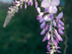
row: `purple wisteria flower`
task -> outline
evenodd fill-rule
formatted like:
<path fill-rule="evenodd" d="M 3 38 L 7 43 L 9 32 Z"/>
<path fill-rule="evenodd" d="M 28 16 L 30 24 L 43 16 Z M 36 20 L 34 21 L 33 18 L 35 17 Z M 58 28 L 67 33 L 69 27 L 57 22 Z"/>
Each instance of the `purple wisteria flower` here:
<path fill-rule="evenodd" d="M 41 10 L 38 6 L 37 9 L 37 10 L 39 14 L 37 18 L 37 21 L 38 19 L 41 24 L 40 27 L 42 30 L 40 34 L 42 35 L 46 34 L 43 40 L 41 41 L 46 42 L 44 41 L 48 40 L 48 43 L 47 48 L 49 52 L 47 53 L 53 54 L 55 52 L 62 53 L 57 49 L 60 49 L 60 47 L 58 47 L 58 45 L 59 41 L 63 41 L 62 37 L 60 36 L 64 34 L 63 29 L 64 31 L 64 26 L 63 28 L 64 24 L 61 19 L 63 16 L 63 12 L 59 13 L 56 17 L 55 13 L 56 14 L 58 10 L 57 7 L 60 3 L 60 0 L 43 0 L 41 3 L 41 7 L 43 7 L 45 9 L 44 12 L 41 12 Z M 49 14 L 44 14 L 47 13 Z"/>
<path fill-rule="evenodd" d="M 27 4 L 31 6 L 33 5 L 33 0 L 18 0 L 20 1 L 14 0 L 16 1 L 13 1 L 14 6 L 9 7 L 9 11 L 7 12 L 8 14 L 4 23 L 3 27 L 7 27 L 6 26 L 9 22 L 16 12 L 18 12 L 20 6 L 20 10 L 21 9 L 23 8 L 23 4 L 24 2 L 25 6 L 24 8 L 27 9 Z M 38 6 L 37 0 L 34 0 L 35 4 L 36 9 Z"/>
<path fill-rule="evenodd" d="M 13 6 L 9 7 L 8 15 L 7 16 L 4 24 L 3 27 L 7 27 L 6 26 L 9 22 L 16 12 L 18 12 L 19 8 L 22 9 L 23 8 L 22 4 L 23 6 L 23 2 L 24 4 L 24 8 L 27 9 L 27 6 L 32 6 L 33 5 L 33 1 L 34 1 L 35 5 L 35 7 L 37 10 L 39 14 L 37 17 L 37 21 L 38 19 L 41 24 L 40 27 L 42 30 L 40 34 L 42 35 L 46 34 L 42 41 L 45 42 L 47 40 L 48 41 L 47 48 L 47 50 L 50 51 L 46 53 L 54 54 L 54 52 L 62 53 L 57 49 L 61 49 L 60 48 L 58 45 L 59 41 L 63 41 L 62 37 L 60 36 L 64 34 L 63 29 L 64 31 L 64 26 L 63 28 L 64 24 L 61 19 L 63 18 L 63 12 L 60 12 L 57 16 L 55 15 L 58 11 L 57 5 L 58 6 L 60 4 L 60 0 L 42 0 L 41 5 L 42 8 L 43 6 L 44 10 L 45 11 L 41 12 L 41 8 L 37 6 L 39 5 L 38 4 L 37 0 L 19 0 L 20 1 L 15 0 L 14 2 L 13 0 L 13 4 L 16 6 Z"/>

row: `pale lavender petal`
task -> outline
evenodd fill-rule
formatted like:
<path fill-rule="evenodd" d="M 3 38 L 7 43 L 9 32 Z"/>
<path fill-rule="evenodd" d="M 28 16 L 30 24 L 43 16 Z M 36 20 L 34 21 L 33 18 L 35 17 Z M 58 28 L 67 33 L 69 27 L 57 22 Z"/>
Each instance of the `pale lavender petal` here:
<path fill-rule="evenodd" d="M 39 7 L 38 6 L 38 4 L 36 0 L 35 1 L 35 8 Z"/>
<path fill-rule="evenodd" d="M 38 6 L 37 9 L 38 13 L 41 13 L 41 10 Z"/>
<path fill-rule="evenodd" d="M 58 23 L 58 28 L 62 30 L 64 30 L 64 27 L 59 24 Z"/>
<path fill-rule="evenodd" d="M 25 4 L 25 10 L 27 7 L 26 2 Z"/>
<path fill-rule="evenodd" d="M 47 46 L 47 50 L 50 51 L 51 50 L 50 47 L 50 41 L 49 41 Z"/>
<path fill-rule="evenodd" d="M 50 19 L 49 16 L 45 15 L 47 16 L 44 16 L 44 20 L 47 21 L 51 21 L 51 17 Z"/>
<path fill-rule="evenodd" d="M 54 19 L 53 22 L 54 27 L 56 27 L 56 23 Z"/>
<path fill-rule="evenodd" d="M 40 26 L 41 30 L 42 29 L 45 27 L 46 23 L 44 21 Z"/>
<path fill-rule="evenodd" d="M 60 19 L 59 22 L 61 25 L 65 25 L 64 24 Z"/>
<path fill-rule="evenodd" d="M 57 39 L 56 37 L 56 42 L 59 43 L 58 37 Z"/>
<path fill-rule="evenodd" d="M 55 13 L 53 14 L 57 13 L 57 7 L 55 6 L 50 6 L 49 9 L 49 13 Z"/>
<path fill-rule="evenodd" d="M 48 31 L 46 35 L 46 36 L 49 41 L 50 39 L 50 35 Z"/>
<path fill-rule="evenodd" d="M 39 23 L 40 21 L 40 23 L 44 22 L 44 18 L 41 18 L 43 19 L 40 19 Z"/>
<path fill-rule="evenodd" d="M 58 29 L 58 32 L 62 35 L 65 33 L 60 29 Z"/>
<path fill-rule="evenodd" d="M 41 16 L 39 16 L 38 15 L 37 20 L 40 20 L 41 18 Z"/>
<path fill-rule="evenodd" d="M 59 19 L 57 19 L 57 22 L 61 25 L 63 26 L 65 24 Z"/>
<path fill-rule="evenodd" d="M 61 19 L 63 16 L 63 12 L 61 12 L 61 14 L 60 12 L 58 16 L 55 17 Z"/>
<path fill-rule="evenodd" d="M 47 39 L 47 37 L 45 36 L 42 41 L 43 42 L 45 42 Z"/>
<path fill-rule="evenodd" d="M 51 40 L 55 46 L 57 46 L 57 42 L 55 41 L 53 37 L 51 37 Z"/>
<path fill-rule="evenodd" d="M 51 18 L 54 18 L 54 15 L 52 13 L 48 16 Z"/>
<path fill-rule="evenodd" d="M 54 6 L 58 6 L 60 4 L 60 0 L 52 0 L 51 4 Z"/>
<path fill-rule="evenodd" d="M 45 28 L 41 31 L 41 33 L 39 34 L 44 35 L 46 31 Z"/>
<path fill-rule="evenodd" d="M 48 12 L 49 11 L 48 8 L 45 8 L 45 12 Z"/>
<path fill-rule="evenodd" d="M 39 13 L 38 18 L 37 16 L 37 20 L 39 20 L 43 17 L 41 16 L 45 13 Z"/>
<path fill-rule="evenodd" d="M 46 26 L 46 32 L 48 29 L 48 23 Z"/>
<path fill-rule="evenodd" d="M 63 39 L 61 37 L 58 33 L 56 29 L 54 29 L 54 33 L 56 37 L 59 41 L 63 41 Z"/>
<path fill-rule="evenodd" d="M 47 50 L 50 51 L 51 49 L 50 50 L 50 45 L 47 45 Z"/>
<path fill-rule="evenodd" d="M 41 7 L 42 7 L 46 8 L 50 6 L 52 4 L 48 1 L 50 0 L 43 0 L 41 3 Z"/>

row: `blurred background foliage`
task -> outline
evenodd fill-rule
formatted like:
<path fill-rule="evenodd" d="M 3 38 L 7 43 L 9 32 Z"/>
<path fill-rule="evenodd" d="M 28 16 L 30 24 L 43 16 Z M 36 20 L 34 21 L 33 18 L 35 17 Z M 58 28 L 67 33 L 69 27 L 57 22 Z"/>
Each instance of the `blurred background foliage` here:
<path fill-rule="evenodd" d="M 42 40 L 44 36 L 45 35 L 41 36 L 40 33 L 41 31 L 39 22 L 36 20 L 36 18 L 38 14 L 35 8 L 34 9 L 34 4 L 32 7 L 28 6 L 28 7 L 25 11 L 24 7 L 21 11 L 20 9 L 19 12 L 15 14 L 15 15 L 11 20 L 5 29 L 4 27 L 3 29 L 3 24 L 7 14 L 8 8 L 8 7 L 12 5 L 10 3 L 8 4 L 9 3 L 4 3 L 0 2 L 0 54 L 47 54 L 44 52 L 47 52 L 46 46 L 47 44 L 47 42 L 42 42 Z M 61 7 L 63 8 L 64 15 L 64 19 L 66 31 L 66 34 L 68 38 L 67 45 L 68 43 L 68 47 L 66 53 L 67 54 L 72 54 L 72 0 L 65 0 L 65 4 L 63 0 L 61 0 L 61 5 L 65 7 Z M 65 35 L 62 36 L 64 40 L 63 42 L 60 42 L 59 46 L 63 48 L 59 50 L 62 51 L 62 53 L 60 54 L 63 54 L 65 46 L 64 44 L 65 42 Z M 57 52 L 56 54 L 58 54 Z"/>

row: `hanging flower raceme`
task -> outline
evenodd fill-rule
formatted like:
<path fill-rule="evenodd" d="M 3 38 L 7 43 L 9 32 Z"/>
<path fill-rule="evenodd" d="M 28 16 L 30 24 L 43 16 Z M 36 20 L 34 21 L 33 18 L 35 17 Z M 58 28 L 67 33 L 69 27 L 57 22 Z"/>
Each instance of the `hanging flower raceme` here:
<path fill-rule="evenodd" d="M 42 0 L 41 5 L 42 8 L 43 6 L 44 10 L 45 11 L 41 12 L 41 8 L 39 7 L 38 6 L 37 0 L 34 0 L 35 4 L 35 8 L 36 8 L 39 14 L 37 18 L 37 21 L 38 19 L 41 24 L 40 27 L 42 30 L 40 34 L 43 35 L 45 34 L 45 36 L 42 41 L 45 42 L 47 40 L 48 40 L 47 49 L 49 52 L 46 53 L 54 54 L 54 52 L 62 53 L 57 49 L 61 49 L 60 48 L 58 45 L 59 41 L 63 41 L 62 37 L 60 36 L 64 34 L 63 29 L 64 31 L 64 26 L 63 28 L 64 24 L 61 19 L 62 19 L 63 15 L 63 12 L 60 12 L 56 17 L 55 13 L 56 14 L 58 10 L 57 7 L 60 3 L 60 0 Z M 16 6 L 13 6 L 9 7 L 8 15 L 7 16 L 4 24 L 3 27 L 7 27 L 6 26 L 9 22 L 16 12 L 18 12 L 20 6 L 20 9 L 22 9 L 23 2 L 25 5 L 24 9 L 25 8 L 26 9 L 28 5 L 32 6 L 33 4 L 33 0 L 21 0 L 19 1 L 15 0 L 14 2 L 13 0 L 13 4 Z"/>
<path fill-rule="evenodd" d="M 20 6 L 20 9 L 22 9 L 23 2 L 25 4 L 25 8 L 24 6 L 25 10 L 27 8 L 27 4 L 31 6 L 33 5 L 33 1 L 34 0 L 21 0 L 19 1 L 15 0 L 14 2 L 13 0 L 13 4 L 16 6 L 13 6 L 9 7 L 9 9 L 8 14 L 4 23 L 3 27 L 7 27 L 6 26 L 9 22 L 16 12 L 18 12 Z M 35 6 L 37 9 L 38 5 L 37 0 L 34 1 L 35 2 Z"/>
<path fill-rule="evenodd" d="M 46 34 L 43 40 L 41 41 L 46 42 L 44 41 L 48 40 L 48 43 L 47 48 L 49 52 L 46 53 L 54 54 L 52 53 L 57 52 L 62 53 L 57 49 L 60 49 L 60 47 L 58 47 L 58 45 L 59 41 L 63 41 L 62 37 L 59 35 L 63 35 L 64 33 L 63 34 L 64 26 L 63 28 L 64 24 L 61 19 L 63 16 L 63 12 L 59 13 L 56 17 L 55 13 L 56 14 L 58 10 L 57 7 L 60 3 L 60 0 L 43 0 L 41 3 L 41 7 L 43 7 L 45 9 L 44 12 L 41 12 L 41 10 L 38 6 L 37 10 L 39 14 L 37 18 L 37 21 L 38 19 L 41 24 L 40 27 L 42 30 L 40 34 L 42 35 Z M 47 14 L 44 13 L 49 13 Z"/>

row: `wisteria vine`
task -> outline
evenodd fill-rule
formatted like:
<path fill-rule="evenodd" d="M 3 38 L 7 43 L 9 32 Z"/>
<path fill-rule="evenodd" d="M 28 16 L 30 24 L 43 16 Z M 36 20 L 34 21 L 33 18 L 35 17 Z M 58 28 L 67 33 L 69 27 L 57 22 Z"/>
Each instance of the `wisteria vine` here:
<path fill-rule="evenodd" d="M 54 53 L 56 52 L 61 53 L 61 51 L 57 50 L 62 48 L 58 46 L 59 41 L 63 41 L 62 37 L 59 35 L 63 35 L 64 34 L 63 29 L 64 31 L 64 26 L 63 28 L 64 24 L 61 19 L 63 18 L 63 12 L 61 12 L 58 14 L 57 15 L 58 9 L 57 7 L 60 5 L 60 0 L 43 0 L 41 1 L 41 5 L 39 8 L 37 0 L 32 1 L 34 0 L 18 0 L 20 1 L 14 0 L 16 1 L 13 1 L 14 6 L 9 7 L 9 9 L 8 14 L 4 23 L 3 27 L 7 27 L 6 26 L 9 22 L 16 12 L 18 12 L 19 8 L 22 9 L 23 3 L 25 5 L 24 8 L 26 9 L 28 5 L 32 6 L 34 1 L 35 5 L 35 7 L 37 10 L 39 14 L 37 17 L 37 21 L 38 19 L 41 24 L 40 27 L 42 30 L 40 34 L 43 35 L 45 34 L 45 36 L 43 40 L 41 41 L 46 42 L 44 41 L 48 40 L 47 48 L 48 52 L 45 53 L 55 54 Z M 41 7 L 44 8 L 44 11 L 41 11 Z"/>

